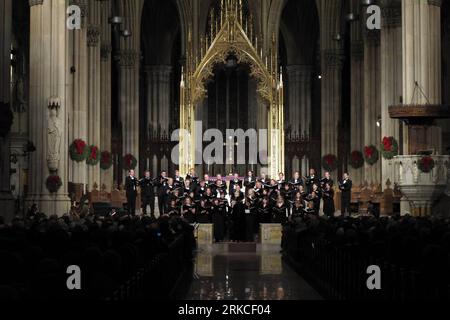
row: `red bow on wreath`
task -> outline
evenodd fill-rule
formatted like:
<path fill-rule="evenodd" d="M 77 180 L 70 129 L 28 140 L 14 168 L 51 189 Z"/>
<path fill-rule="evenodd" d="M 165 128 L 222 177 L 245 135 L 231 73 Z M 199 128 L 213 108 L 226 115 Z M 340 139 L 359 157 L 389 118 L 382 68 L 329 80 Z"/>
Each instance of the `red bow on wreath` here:
<path fill-rule="evenodd" d="M 361 160 L 361 156 L 359 152 L 355 151 L 353 152 L 352 152 L 351 156 L 353 161 L 356 162 L 360 161 Z"/>
<path fill-rule="evenodd" d="M 366 158 L 370 159 L 370 157 L 371 159 L 374 153 L 374 149 L 371 147 L 366 147 L 365 146 L 364 151 Z"/>
<path fill-rule="evenodd" d="M 81 155 L 82 154 L 83 154 L 85 146 L 86 146 L 85 142 L 82 140 L 78 140 L 80 139 L 76 140 L 75 139 L 74 143 L 76 150 L 77 154 Z"/>
<path fill-rule="evenodd" d="M 103 152 L 102 155 L 101 162 L 104 163 L 108 163 L 110 160 L 110 156 L 109 152 Z"/>
<path fill-rule="evenodd" d="M 333 166 L 335 163 L 335 157 L 331 155 L 329 155 L 325 157 L 325 159 L 326 163 L 330 166 Z"/>
<path fill-rule="evenodd" d="M 385 138 L 384 136 L 383 141 L 384 150 L 388 152 L 392 151 L 393 143 L 392 138 L 386 137 Z"/>
<path fill-rule="evenodd" d="M 429 156 L 424 156 L 419 162 L 419 169 L 423 172 L 427 173 L 431 172 L 434 168 L 435 167 L 435 163 L 433 158 Z"/>
<path fill-rule="evenodd" d="M 130 155 L 126 155 L 125 158 L 126 165 L 129 167 L 130 166 L 131 166 L 133 159 L 134 158 Z"/>
<path fill-rule="evenodd" d="M 422 160 L 424 167 L 425 167 L 429 168 L 431 165 L 433 161 L 434 160 L 430 157 L 423 157 Z"/>
<path fill-rule="evenodd" d="M 94 146 L 94 147 L 91 148 L 91 152 L 90 157 L 91 159 L 95 160 L 97 159 L 98 149 L 98 148 Z"/>

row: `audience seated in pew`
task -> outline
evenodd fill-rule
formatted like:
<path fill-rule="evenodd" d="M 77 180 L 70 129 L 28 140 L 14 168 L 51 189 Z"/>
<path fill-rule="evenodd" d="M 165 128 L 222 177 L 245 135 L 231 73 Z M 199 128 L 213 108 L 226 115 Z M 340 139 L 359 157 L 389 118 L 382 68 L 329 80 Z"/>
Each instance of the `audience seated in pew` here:
<path fill-rule="evenodd" d="M 158 254 L 168 251 L 171 244 L 178 235 L 183 235 L 194 244 L 192 227 L 180 219 L 164 217 L 157 220 L 147 217 L 131 217 L 119 214 L 105 217 L 75 210 L 61 217 L 53 216 L 48 217 L 42 213 L 36 212 L 36 205 L 30 209 L 27 219 L 14 219 L 11 225 L 7 225 L 0 219 L 0 298 L 35 299 L 96 299 L 110 297 L 115 290 Z M 81 281 L 82 290 L 69 291 L 66 286 L 67 268 L 70 264 L 80 266 L 82 274 Z"/>

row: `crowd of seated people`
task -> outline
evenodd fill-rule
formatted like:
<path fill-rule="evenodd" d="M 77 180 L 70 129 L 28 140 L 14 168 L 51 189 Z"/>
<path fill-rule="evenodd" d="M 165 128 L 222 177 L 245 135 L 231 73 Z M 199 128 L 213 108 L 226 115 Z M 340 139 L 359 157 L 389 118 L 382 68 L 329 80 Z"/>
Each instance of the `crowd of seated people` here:
<path fill-rule="evenodd" d="M 413 294 L 437 297 L 444 297 L 449 294 L 450 277 L 450 219 L 404 216 L 378 217 L 371 215 L 354 218 L 348 217 L 335 217 L 327 219 L 309 215 L 304 215 L 291 218 L 285 230 L 284 250 L 288 254 L 299 254 L 299 252 L 291 249 L 302 245 L 311 248 L 311 244 L 325 243 L 326 248 L 340 248 L 352 253 L 352 261 L 369 257 L 374 261 L 383 261 L 382 270 L 385 264 L 395 266 L 396 270 L 402 270 L 406 273 L 420 275 L 420 277 L 408 276 L 409 281 L 414 281 L 418 287 L 421 282 L 422 289 Z M 407 290 L 404 288 L 396 288 L 400 290 Z M 347 268 L 351 268 L 346 261 Z M 412 293 L 401 292 L 406 295 Z"/>
<path fill-rule="evenodd" d="M 137 187 L 141 187 L 143 214 L 147 214 L 147 207 L 150 206 L 152 217 L 154 206 L 150 200 L 157 194 L 160 213 L 183 218 L 190 223 L 212 223 L 214 227 L 214 237 L 217 243 L 227 238 L 232 241 L 254 241 L 258 231 L 260 223 L 278 223 L 285 224 L 292 215 L 305 214 L 318 215 L 322 207 L 324 215 L 331 216 L 335 214 L 333 181 L 328 171 L 321 180 L 317 175 L 315 169 L 311 169 L 308 176 L 302 177 L 299 172 L 295 172 L 290 180 L 286 179 L 283 173 L 269 179 L 263 172 L 259 178 L 254 175 L 253 171 L 249 171 L 246 177 L 242 178 L 236 173 L 232 176 L 225 178 L 219 174 L 212 179 L 207 173 L 201 180 L 193 169 L 184 179 L 177 170 L 172 178 L 164 171 L 156 178 L 152 178 L 150 172 L 146 172 L 144 178 L 139 180 L 134 177 L 134 171 L 130 171 L 127 180 L 127 193 L 132 207 L 134 208 Z M 346 195 L 350 194 L 351 182 L 346 175 L 339 185 L 342 190 L 347 190 Z"/>
<path fill-rule="evenodd" d="M 116 214 L 104 217 L 80 210 L 73 210 L 62 217 L 48 216 L 39 212 L 34 204 L 30 209 L 26 218 L 17 218 L 7 225 L 0 219 L 0 299 L 92 299 L 101 299 L 110 297 L 117 288 L 133 276 L 137 270 L 142 270 L 157 255 L 168 251 L 171 244 L 180 236 L 185 236 L 184 241 L 194 244 L 192 227 L 181 219 L 162 217 L 157 220 L 147 217 L 134 217 Z M 74 265 L 81 269 L 81 290 L 68 290 L 66 282 L 68 278 L 67 268 Z"/>

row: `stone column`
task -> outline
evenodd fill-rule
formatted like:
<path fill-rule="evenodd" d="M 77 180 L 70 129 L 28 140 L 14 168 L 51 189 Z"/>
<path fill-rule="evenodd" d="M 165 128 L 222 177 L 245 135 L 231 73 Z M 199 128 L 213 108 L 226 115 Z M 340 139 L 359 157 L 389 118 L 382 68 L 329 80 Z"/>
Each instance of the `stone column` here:
<path fill-rule="evenodd" d="M 380 88 L 380 34 L 379 30 L 368 30 L 365 32 L 364 55 L 364 140 L 364 145 L 367 146 L 373 145 L 379 149 L 381 128 L 377 127 L 377 121 L 379 118 L 381 113 Z M 365 164 L 365 180 L 369 185 L 380 183 L 381 177 L 380 175 L 381 161 L 379 161 L 373 165 Z"/>
<path fill-rule="evenodd" d="M 101 69 L 100 100 L 100 108 L 101 112 L 100 117 L 100 143 L 102 151 L 106 151 L 111 152 L 111 137 L 112 133 L 111 122 L 111 80 L 111 28 L 108 23 L 108 19 L 110 15 L 111 7 L 111 1 L 102 2 L 101 25 L 101 46 L 100 50 L 101 62 L 100 71 Z M 111 190 L 113 185 L 113 168 L 106 170 L 101 169 L 100 176 L 101 186 L 104 186 L 106 190 Z"/>
<path fill-rule="evenodd" d="M 306 138 L 311 137 L 311 86 L 313 67 L 306 65 L 292 65 L 287 67 L 287 71 L 289 90 L 288 102 L 289 104 L 287 124 L 291 129 L 294 134 L 302 136 Z M 309 160 L 307 156 L 305 156 L 295 164 L 294 170 L 300 170 L 306 173 Z M 300 167 L 300 161 L 301 163 L 301 169 Z"/>
<path fill-rule="evenodd" d="M 405 104 L 414 104 L 418 105 L 431 104 L 441 104 L 442 100 L 441 89 L 441 0 L 402 0 L 402 33 L 403 55 L 402 59 L 403 63 L 403 99 Z M 435 126 L 423 131 L 422 134 L 426 135 L 426 146 L 433 149 L 440 155 L 442 146 L 441 139 L 441 129 Z M 404 154 L 411 154 L 415 150 L 409 150 L 410 144 L 415 138 L 412 134 L 411 127 L 405 129 Z M 420 132 L 414 131 L 416 135 L 420 135 Z"/>
<path fill-rule="evenodd" d="M 120 59 L 119 61 L 120 93 L 120 115 L 122 130 L 123 156 L 127 154 L 131 154 L 138 159 L 139 153 L 139 63 L 137 50 L 131 49 L 125 49 L 120 51 L 119 55 Z M 135 171 L 139 172 L 137 166 Z M 123 171 L 123 175 L 127 174 Z"/>
<path fill-rule="evenodd" d="M 100 88 L 101 82 L 101 67 L 100 44 L 100 37 L 101 33 L 100 26 L 100 3 L 95 1 L 90 3 L 89 16 L 90 23 L 87 29 L 88 64 L 88 141 L 89 145 L 93 145 L 98 147 L 99 151 L 103 149 L 100 142 L 101 122 L 100 124 L 101 116 L 101 92 Z M 94 166 L 90 165 L 87 166 L 89 190 L 92 190 L 95 183 L 99 188 L 100 180 L 100 169 L 99 164 Z"/>
<path fill-rule="evenodd" d="M 310 135 L 311 121 L 311 78 L 313 70 L 312 66 L 302 65 L 293 65 L 287 67 L 287 72 L 289 84 L 289 110 L 288 114 L 289 118 L 289 124 L 294 132 L 298 134 L 308 136 Z"/>
<path fill-rule="evenodd" d="M 121 27 L 131 31 L 131 37 L 120 37 L 120 46 L 121 50 L 118 54 L 119 61 L 120 95 L 119 103 L 120 109 L 120 118 L 122 129 L 122 138 L 123 152 L 122 156 L 126 154 L 132 154 L 138 161 L 135 170 L 140 175 L 139 166 L 139 147 L 140 145 L 139 136 L 139 72 L 141 55 L 140 51 L 141 33 L 140 35 L 141 23 L 141 17 L 144 0 L 136 0 L 134 1 L 125 1 L 122 14 L 126 17 Z M 122 174 L 123 179 L 126 173 L 124 170 Z"/>
<path fill-rule="evenodd" d="M 70 56 L 71 65 L 72 69 L 71 82 L 73 89 L 68 92 L 72 97 L 71 101 L 72 108 L 70 116 L 69 145 L 76 139 L 81 139 L 88 143 L 88 77 L 88 73 L 87 22 L 86 24 L 88 8 L 84 0 L 72 0 L 71 3 L 80 6 L 82 17 L 82 25 L 80 30 L 76 30 L 69 32 Z M 85 161 L 79 162 L 69 160 L 69 181 L 79 184 L 87 185 L 87 166 Z"/>
<path fill-rule="evenodd" d="M 400 104 L 402 95 L 402 51 L 401 6 L 401 0 L 385 0 L 383 4 L 382 13 L 382 26 L 380 38 L 381 54 L 381 138 L 392 136 L 400 141 L 399 121 L 390 118 L 389 113 L 389 106 Z M 381 157 L 382 173 L 381 183 L 384 190 L 388 181 L 393 184 L 395 171 L 393 160 L 387 160 Z"/>
<path fill-rule="evenodd" d="M 322 85 L 321 96 L 322 102 L 321 123 L 322 129 L 321 144 L 322 156 L 329 154 L 338 155 L 338 146 L 339 126 L 341 111 L 342 89 L 342 70 L 344 58 L 343 50 L 336 48 L 331 49 L 326 49 L 322 51 Z"/>
<path fill-rule="evenodd" d="M 12 0 L 5 0 L 0 3 L 0 106 L 1 122 L 3 126 L 10 125 L 6 123 L 13 121 L 10 106 L 11 99 L 10 94 L 10 76 L 11 60 L 10 56 L 12 27 Z M 9 128 L 1 128 L 6 129 L 4 133 L 5 137 L 0 137 L 0 150 L 1 154 L 0 163 L 0 205 L 2 209 L 0 215 L 4 217 L 8 223 L 14 217 L 14 200 L 11 193 L 10 180 L 10 138 Z"/>
<path fill-rule="evenodd" d="M 70 205 L 67 188 L 68 184 L 68 109 L 68 100 L 66 84 L 68 80 L 68 73 L 70 69 L 67 62 L 67 36 L 69 32 L 66 26 L 66 13 L 67 5 L 65 1 L 30 1 L 30 119 L 29 123 L 30 133 L 37 150 L 30 155 L 29 176 L 29 185 L 28 202 L 37 203 L 40 210 L 48 214 L 56 214 L 60 215 L 68 212 Z M 50 193 L 46 186 L 46 179 L 51 174 L 58 174 L 63 184 L 57 193 Z"/>
<path fill-rule="evenodd" d="M 151 128 L 155 129 L 159 128 L 161 134 L 169 135 L 170 113 L 170 97 L 171 91 L 170 78 L 172 70 L 172 66 L 159 65 L 161 66 L 149 66 L 145 67 L 147 82 L 146 80 L 147 88 L 147 123 Z"/>
<path fill-rule="evenodd" d="M 360 23 L 352 23 L 351 28 L 351 109 L 350 150 L 351 151 L 363 151 L 364 143 L 363 139 L 364 135 L 364 94 L 364 44 L 361 31 L 362 27 Z M 364 168 L 354 169 L 349 164 L 349 173 L 354 184 L 356 186 L 360 185 L 364 180 Z M 353 12 L 359 12 L 359 5 L 353 5 Z"/>

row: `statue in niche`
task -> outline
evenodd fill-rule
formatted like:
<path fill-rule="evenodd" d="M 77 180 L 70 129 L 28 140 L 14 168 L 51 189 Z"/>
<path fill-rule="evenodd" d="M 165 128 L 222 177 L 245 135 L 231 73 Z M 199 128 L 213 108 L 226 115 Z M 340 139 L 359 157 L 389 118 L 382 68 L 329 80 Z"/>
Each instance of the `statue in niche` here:
<path fill-rule="evenodd" d="M 15 98 L 14 111 L 18 113 L 22 113 L 26 111 L 26 104 L 27 104 L 25 96 L 25 92 L 24 75 L 20 75 L 16 82 L 15 87 Z"/>
<path fill-rule="evenodd" d="M 14 103 L 13 104 L 13 111 L 16 113 L 22 113 L 26 112 L 27 103 L 26 90 L 26 75 L 27 77 L 26 70 L 26 58 L 22 50 L 18 48 L 18 52 L 15 56 L 14 62 L 14 66 L 13 83 L 14 83 L 13 90 Z"/>
<path fill-rule="evenodd" d="M 47 131 L 47 159 L 48 167 L 51 172 L 55 172 L 58 170 L 60 158 L 60 150 L 61 144 L 62 128 L 61 121 L 59 115 L 59 102 L 51 102 L 49 105 L 49 111 Z"/>

